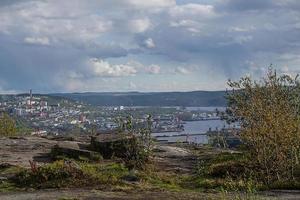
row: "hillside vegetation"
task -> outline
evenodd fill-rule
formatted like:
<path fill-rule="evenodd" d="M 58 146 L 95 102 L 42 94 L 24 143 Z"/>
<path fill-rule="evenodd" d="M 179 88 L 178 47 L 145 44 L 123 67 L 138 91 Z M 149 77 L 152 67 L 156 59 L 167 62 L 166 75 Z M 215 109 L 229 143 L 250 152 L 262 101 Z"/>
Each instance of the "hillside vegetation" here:
<path fill-rule="evenodd" d="M 121 106 L 119 105 L 128 106 L 204 106 L 202 107 L 211 106 L 226 106 L 225 91 L 195 91 L 191 92 L 167 92 L 145 93 L 136 92 L 112 93 L 72 93 L 50 94 L 56 96 L 60 96 L 69 98 L 75 100 L 98 106 Z"/>

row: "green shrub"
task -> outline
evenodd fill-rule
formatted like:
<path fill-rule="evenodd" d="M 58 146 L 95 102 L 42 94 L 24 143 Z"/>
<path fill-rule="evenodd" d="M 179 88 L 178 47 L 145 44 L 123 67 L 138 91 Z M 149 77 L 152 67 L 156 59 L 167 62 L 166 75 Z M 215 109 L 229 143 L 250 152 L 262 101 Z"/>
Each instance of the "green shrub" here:
<path fill-rule="evenodd" d="M 143 169 L 150 160 L 150 158 L 152 154 L 153 146 L 152 148 L 151 126 L 151 121 L 150 117 L 148 118 L 146 127 L 137 129 L 133 128 L 133 124 L 132 119 L 131 117 L 128 117 L 126 121 L 121 125 L 122 130 L 120 131 L 127 131 L 128 133 L 124 136 L 129 138 L 130 139 L 125 139 L 121 141 L 120 146 L 124 149 L 120 156 L 119 156 L 123 161 L 125 165 L 129 170 L 136 169 Z M 119 149 L 117 148 L 119 148 L 116 144 L 113 148 Z"/>
<path fill-rule="evenodd" d="M 206 160 L 202 160 L 198 162 L 197 167 L 197 174 L 194 180 L 195 185 L 199 188 L 214 189 L 222 189 L 238 191 L 242 190 L 243 191 L 255 190 L 256 188 L 260 186 L 255 180 L 253 180 L 250 172 L 254 169 L 248 164 L 245 159 L 245 155 L 242 153 L 220 153 Z"/>
<path fill-rule="evenodd" d="M 28 169 L 24 169 L 15 176 L 13 180 L 19 187 L 46 188 L 74 187 L 86 186 L 103 185 L 109 185 L 122 184 L 122 177 L 128 175 L 128 170 L 124 166 L 117 164 L 110 164 L 104 165 L 96 164 L 92 164 L 84 162 L 80 162 L 68 161 L 60 160 L 53 163 L 38 167 L 33 165 L 30 170 Z"/>
<path fill-rule="evenodd" d="M 1 113 L 0 116 L 0 136 L 11 136 L 15 135 L 17 130 L 16 129 L 16 124 L 14 120 L 7 114 L 5 113 Z"/>
<path fill-rule="evenodd" d="M 229 175 L 231 175 L 235 177 L 239 177 L 243 175 L 244 174 L 246 170 L 244 154 L 240 153 L 221 153 L 211 158 L 207 158 L 206 160 L 199 160 L 196 166 L 196 171 L 198 176 L 201 177 L 210 177 L 223 178 Z"/>
<path fill-rule="evenodd" d="M 80 165 L 82 170 L 86 176 L 91 177 L 96 180 L 98 184 L 107 184 L 109 185 L 122 184 L 122 178 L 127 175 L 129 173 L 127 169 L 123 165 L 117 164 L 100 165 L 94 164 L 89 164 L 83 163 L 81 164 Z"/>
<path fill-rule="evenodd" d="M 52 164 L 47 165 L 35 168 L 33 168 L 30 170 L 25 169 L 16 175 L 15 180 L 16 183 L 21 186 L 25 186 L 37 188 L 55 188 L 64 187 L 70 185 L 81 185 L 83 181 L 85 185 L 94 182 L 90 177 L 86 176 L 81 169 L 76 163 L 72 162 L 61 161 L 57 161 Z"/>
<path fill-rule="evenodd" d="M 227 176 L 234 177 L 238 177 L 244 174 L 245 174 L 245 165 L 242 163 L 238 161 L 226 161 L 224 162 L 210 165 L 207 174 L 213 177 L 225 178 Z"/>

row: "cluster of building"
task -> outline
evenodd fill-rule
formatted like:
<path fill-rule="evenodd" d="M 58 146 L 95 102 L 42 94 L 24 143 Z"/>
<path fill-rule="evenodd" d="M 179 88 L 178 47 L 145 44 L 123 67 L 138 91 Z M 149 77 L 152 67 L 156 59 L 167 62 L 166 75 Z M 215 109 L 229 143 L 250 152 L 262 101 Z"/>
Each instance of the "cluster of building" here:
<path fill-rule="evenodd" d="M 46 96 L 41 95 L 33 96 L 31 90 L 29 95 L 11 95 L 2 97 L 0 101 L 0 110 L 8 113 L 16 119 L 17 123 L 21 124 L 26 127 L 26 130 L 29 130 L 31 134 L 37 134 L 41 135 L 46 134 L 58 134 L 74 129 L 76 126 L 84 129 L 86 123 L 89 124 L 86 114 L 82 109 L 82 105 L 78 103 L 73 103 L 65 99 Z"/>
<path fill-rule="evenodd" d="M 150 113 L 151 116 L 151 124 L 152 132 L 179 132 L 184 130 L 184 121 L 197 120 L 203 120 L 218 119 L 219 117 L 217 112 L 211 112 L 189 111 L 182 108 L 167 108 L 161 107 L 157 108 L 147 107 L 126 107 L 122 106 L 108 107 L 98 107 L 85 104 L 81 102 L 76 102 L 68 99 L 46 95 L 33 95 L 31 90 L 29 94 L 17 95 L 4 95 L 0 96 L 0 110 L 8 113 L 15 118 L 18 124 L 25 126 L 27 131 L 34 135 L 43 135 L 54 134 L 54 135 L 83 133 L 98 132 L 117 129 L 116 128 L 120 127 L 120 121 L 125 120 L 127 116 L 132 116 L 135 126 L 144 126 L 148 121 Z"/>

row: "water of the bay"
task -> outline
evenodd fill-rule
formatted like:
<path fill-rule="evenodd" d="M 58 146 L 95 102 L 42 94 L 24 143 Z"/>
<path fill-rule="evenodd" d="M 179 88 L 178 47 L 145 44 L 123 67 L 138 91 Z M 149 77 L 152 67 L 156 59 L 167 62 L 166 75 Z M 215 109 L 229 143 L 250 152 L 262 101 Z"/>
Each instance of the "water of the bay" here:
<path fill-rule="evenodd" d="M 191 142 L 201 144 L 207 144 L 208 142 L 208 137 L 205 135 L 198 135 L 200 134 L 204 134 L 211 129 L 212 130 L 219 130 L 223 128 L 227 128 L 230 127 L 225 121 L 221 120 L 205 120 L 203 121 L 188 121 L 184 123 L 184 131 L 178 132 L 171 132 L 153 133 L 152 135 L 158 139 L 159 140 L 161 140 L 171 142 Z M 187 109 L 189 109 L 190 110 L 213 111 L 217 108 L 213 107 L 192 107 Z M 188 136 L 173 136 L 175 135 L 179 135 L 181 134 L 188 134 Z M 224 108 L 220 107 L 219 106 L 218 110 L 224 110 Z M 156 137 L 158 136 L 167 136 L 165 137 Z"/>

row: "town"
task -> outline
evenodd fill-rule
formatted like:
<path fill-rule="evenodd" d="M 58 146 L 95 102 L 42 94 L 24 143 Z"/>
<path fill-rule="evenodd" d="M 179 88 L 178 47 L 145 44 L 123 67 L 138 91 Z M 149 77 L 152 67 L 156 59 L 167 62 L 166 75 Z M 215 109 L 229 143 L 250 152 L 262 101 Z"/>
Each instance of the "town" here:
<path fill-rule="evenodd" d="M 0 111 L 6 112 L 16 120 L 17 126 L 22 134 L 39 135 L 41 136 L 46 135 L 84 134 L 104 132 L 116 129 L 120 126 L 121 121 L 126 119 L 127 117 L 131 117 L 136 126 L 140 126 L 146 123 L 147 119 L 151 116 L 151 129 L 153 133 L 174 132 L 179 132 L 183 131 L 185 122 L 190 121 L 213 120 L 219 120 L 224 113 L 217 109 L 204 111 L 197 108 L 173 107 L 156 107 L 134 106 L 130 107 L 126 106 L 95 106 L 65 98 L 49 95 L 33 94 L 31 89 L 28 94 L 12 95 L 2 95 L 0 98 Z"/>

